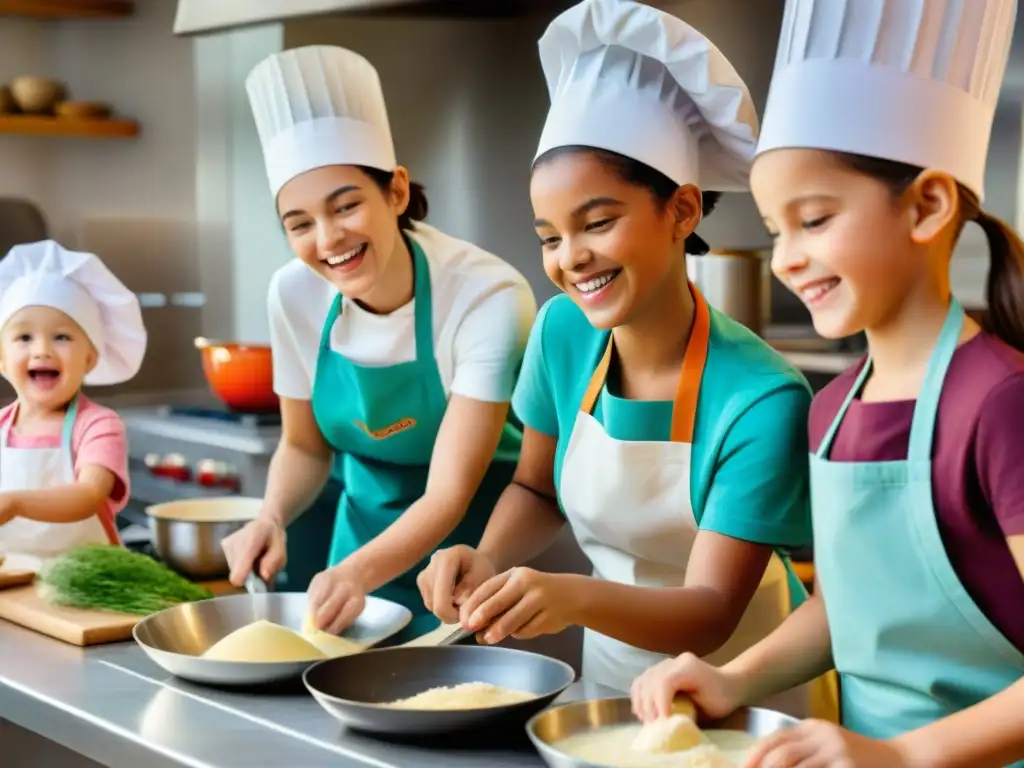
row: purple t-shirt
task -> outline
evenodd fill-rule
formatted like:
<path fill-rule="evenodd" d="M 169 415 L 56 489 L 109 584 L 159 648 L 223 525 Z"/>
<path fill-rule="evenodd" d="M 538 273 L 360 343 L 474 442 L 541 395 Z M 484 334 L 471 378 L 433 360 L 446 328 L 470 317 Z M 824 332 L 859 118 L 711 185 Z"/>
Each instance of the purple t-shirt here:
<path fill-rule="evenodd" d="M 980 334 L 957 348 L 950 365 L 940 398 L 933 448 L 932 484 L 938 524 L 948 556 L 965 589 L 986 616 L 1019 649 L 1024 653 L 1024 582 L 1005 539 L 1024 532 L 1024 355 L 990 334 Z M 865 462 L 906 460 L 915 401 L 864 403 L 858 398 L 853 400 L 831 446 L 830 461 Z M 817 450 L 863 365 L 862 361 L 830 382 L 814 399 L 809 416 L 809 434 L 811 450 Z"/>

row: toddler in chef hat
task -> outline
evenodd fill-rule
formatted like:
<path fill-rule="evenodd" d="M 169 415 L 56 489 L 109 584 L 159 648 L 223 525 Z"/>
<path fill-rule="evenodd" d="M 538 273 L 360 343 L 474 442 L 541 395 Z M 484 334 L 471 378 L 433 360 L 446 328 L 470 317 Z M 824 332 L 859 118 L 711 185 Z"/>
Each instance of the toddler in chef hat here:
<path fill-rule="evenodd" d="M 81 395 L 82 384 L 114 384 L 130 380 L 141 367 L 147 339 L 138 300 L 94 254 L 70 251 L 51 240 L 15 246 L 0 262 L 0 372 L 18 394 L 15 402 L 0 411 L 0 550 L 44 557 L 54 556 L 82 543 L 119 543 L 114 517 L 127 502 L 129 492 L 126 432 L 120 416 Z"/>

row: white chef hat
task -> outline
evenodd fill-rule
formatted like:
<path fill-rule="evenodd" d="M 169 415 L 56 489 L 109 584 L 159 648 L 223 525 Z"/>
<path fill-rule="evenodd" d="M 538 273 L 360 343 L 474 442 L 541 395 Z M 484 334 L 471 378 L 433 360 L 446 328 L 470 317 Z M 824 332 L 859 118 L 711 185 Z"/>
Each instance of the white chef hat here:
<path fill-rule="evenodd" d="M 757 116 L 747 88 L 728 60 L 704 35 L 675 16 L 632 0 L 585 0 L 556 17 L 539 41 L 541 62 L 552 102 L 536 156 L 558 147 L 577 145 L 604 149 L 635 159 L 661 172 L 680 185 L 692 183 L 705 190 L 732 191 L 748 189 L 748 173 L 757 138 Z"/>
<path fill-rule="evenodd" d="M 1016 0 L 787 0 L 775 67 L 757 153 L 782 148 L 812 148 L 864 155 L 947 172 L 981 197 L 992 122 L 1007 64 L 1016 13 Z"/>
<path fill-rule="evenodd" d="M 355 52 L 334 46 L 308 46 L 273 54 L 254 67 L 246 79 L 246 88 L 263 152 L 266 170 L 274 198 L 289 180 L 310 170 L 330 165 L 360 165 L 393 172 L 397 164 L 387 112 L 378 73 L 367 60 Z"/>
<path fill-rule="evenodd" d="M 141 367 L 146 348 L 147 335 L 137 297 L 93 254 L 68 250 L 52 240 L 14 246 L 0 262 L 0 329 L 21 309 L 31 306 L 46 306 L 62 311 L 77 323 L 87 335 L 98 353 L 97 364 L 85 379 L 85 383 L 94 385 L 117 384 L 131 379 Z"/>

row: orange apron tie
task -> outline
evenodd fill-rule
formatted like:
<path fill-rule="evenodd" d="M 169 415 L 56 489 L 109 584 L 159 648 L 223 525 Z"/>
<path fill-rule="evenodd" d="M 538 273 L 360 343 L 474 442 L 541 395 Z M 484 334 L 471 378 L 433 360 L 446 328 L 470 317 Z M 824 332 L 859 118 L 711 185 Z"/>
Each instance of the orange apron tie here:
<path fill-rule="evenodd" d="M 670 442 L 692 443 L 700 389 L 708 351 L 710 331 L 710 312 L 705 299 L 692 281 L 689 286 L 695 305 L 694 320 L 681 369 L 673 406 Z M 614 336 L 610 333 L 606 349 L 593 374 L 582 399 L 580 409 L 591 415 L 605 383 L 613 354 Z"/>

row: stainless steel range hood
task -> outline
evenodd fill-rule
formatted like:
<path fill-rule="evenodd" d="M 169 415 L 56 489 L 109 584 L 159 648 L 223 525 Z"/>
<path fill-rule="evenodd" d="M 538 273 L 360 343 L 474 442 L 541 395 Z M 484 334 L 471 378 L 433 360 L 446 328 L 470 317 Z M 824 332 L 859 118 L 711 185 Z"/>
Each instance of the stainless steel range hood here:
<path fill-rule="evenodd" d="M 551 13 L 560 11 L 572 4 L 572 0 L 178 0 L 174 34 L 183 36 L 225 31 L 249 26 L 321 15 L 357 15 L 494 18 L 519 16 L 535 12 Z"/>

